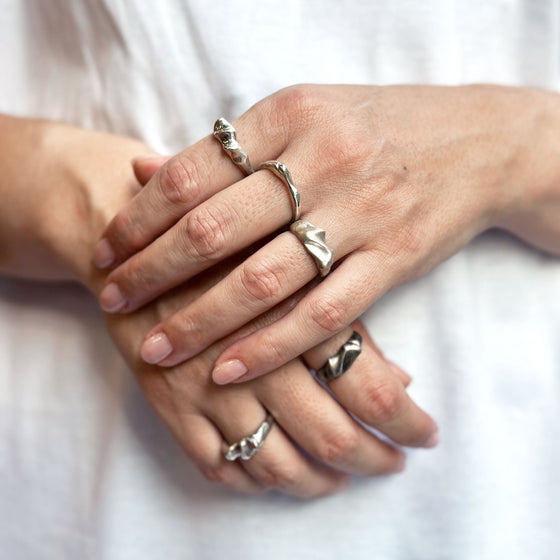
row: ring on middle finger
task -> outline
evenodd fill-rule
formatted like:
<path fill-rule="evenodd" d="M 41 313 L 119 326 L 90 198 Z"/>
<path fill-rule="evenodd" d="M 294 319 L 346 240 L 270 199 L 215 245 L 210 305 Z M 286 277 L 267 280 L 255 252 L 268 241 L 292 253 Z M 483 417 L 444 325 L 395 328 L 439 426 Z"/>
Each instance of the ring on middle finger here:
<path fill-rule="evenodd" d="M 290 223 L 293 223 L 300 219 L 300 207 L 301 199 L 300 194 L 294 185 L 290 174 L 285 164 L 274 160 L 262 162 L 258 169 L 260 170 L 265 169 L 269 170 L 283 181 L 287 188 L 290 198 L 292 210 L 292 219 Z"/>

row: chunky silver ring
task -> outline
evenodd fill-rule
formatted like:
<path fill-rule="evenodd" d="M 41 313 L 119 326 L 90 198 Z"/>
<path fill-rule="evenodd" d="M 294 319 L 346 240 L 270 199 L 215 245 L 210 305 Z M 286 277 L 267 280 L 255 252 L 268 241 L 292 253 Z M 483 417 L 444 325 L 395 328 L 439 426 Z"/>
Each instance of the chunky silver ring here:
<path fill-rule="evenodd" d="M 229 461 L 234 461 L 239 458 L 246 461 L 252 458 L 254 455 L 262 445 L 270 430 L 274 422 L 273 417 L 268 413 L 264 421 L 255 433 L 244 438 L 238 442 L 231 445 L 225 454 L 225 459 Z"/>
<path fill-rule="evenodd" d="M 307 251 L 313 258 L 317 266 L 320 276 L 323 277 L 327 275 L 332 267 L 334 255 L 332 250 L 328 247 L 325 241 L 326 231 L 314 226 L 309 222 L 300 219 L 290 225 L 290 230 L 300 241 L 304 246 Z"/>
<path fill-rule="evenodd" d="M 326 383 L 338 378 L 344 374 L 350 368 L 361 352 L 362 338 L 358 332 L 354 331 L 346 343 L 341 346 L 337 353 L 330 357 L 324 365 L 316 371 L 317 377 L 322 381 Z"/>
<path fill-rule="evenodd" d="M 222 147 L 236 165 L 247 175 L 253 173 L 253 168 L 246 153 L 241 147 L 236 138 L 236 132 L 234 128 L 225 118 L 221 117 L 215 122 L 213 135 L 221 142 Z"/>
<path fill-rule="evenodd" d="M 300 212 L 300 203 L 301 201 L 300 194 L 294 185 L 290 174 L 285 164 L 278 161 L 266 161 L 259 165 L 259 170 L 264 169 L 268 169 L 283 181 L 286 185 L 291 200 L 292 214 L 292 218 L 291 223 L 295 222 L 299 220 Z"/>

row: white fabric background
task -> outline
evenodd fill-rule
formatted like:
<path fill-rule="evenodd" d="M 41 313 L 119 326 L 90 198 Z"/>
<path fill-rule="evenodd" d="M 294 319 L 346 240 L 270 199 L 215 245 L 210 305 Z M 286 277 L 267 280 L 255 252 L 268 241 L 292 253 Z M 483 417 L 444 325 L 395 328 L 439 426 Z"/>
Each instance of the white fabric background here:
<path fill-rule="evenodd" d="M 365 320 L 381 348 L 415 377 L 409 392 L 440 422 L 441 443 L 437 450 L 409 452 L 408 469 L 401 475 L 373 480 L 356 479 L 345 494 L 307 503 L 277 495 L 249 499 L 210 484 L 192 467 L 145 401 L 106 334 L 95 301 L 78 287 L 0 279 L 0 556 L 16 560 L 104 559 L 329 558 L 407 559 L 555 559 L 560 556 L 559 409 L 560 401 L 560 262 L 530 249 L 504 233 L 488 232 L 427 277 L 391 292 L 366 313 Z M 411 82 L 453 84 L 484 81 L 558 89 L 560 4 L 556 0 L 424 1 L 369 2 L 292 0 L 238 3 L 168 0 L 156 2 L 126 1 L 0 0 L 0 112 L 40 116 L 141 137 L 160 151 L 175 152 L 208 132 L 217 115 L 235 118 L 261 97 L 296 82 L 397 83 Z"/>

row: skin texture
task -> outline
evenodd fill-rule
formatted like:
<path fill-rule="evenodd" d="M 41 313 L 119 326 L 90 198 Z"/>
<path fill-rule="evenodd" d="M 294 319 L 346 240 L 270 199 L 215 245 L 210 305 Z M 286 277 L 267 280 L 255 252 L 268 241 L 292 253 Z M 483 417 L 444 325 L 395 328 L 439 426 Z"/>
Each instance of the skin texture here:
<path fill-rule="evenodd" d="M 197 300 L 245 258 L 251 251 L 224 262 L 131 314 L 106 316 L 108 331 L 129 364 L 147 398 L 206 478 L 250 494 L 273 489 L 300 497 L 315 497 L 339 491 L 347 482 L 350 473 L 368 476 L 397 472 L 404 468 L 404 452 L 362 428 L 347 412 L 346 408 L 399 444 L 433 446 L 437 439 L 435 422 L 412 402 L 405 390 L 410 378 L 382 356 L 360 324 L 352 325 L 364 335 L 364 351 L 352 368 L 352 376 L 344 376 L 330 386 L 341 405 L 313 379 L 300 359 L 292 360 L 271 376 L 243 385 L 220 387 L 213 382 L 210 374 L 215 359 L 229 344 L 286 314 L 305 295 L 302 291 L 223 340 L 216 342 L 194 357 L 170 369 L 148 364 L 140 358 L 140 346 L 149 327 Z M 55 123 L 0 117 L 1 160 L 3 172 L 0 189 L 6 203 L 0 208 L 0 270 L 13 275 L 45 279 L 78 280 L 98 296 L 106 281 L 106 273 L 94 266 L 91 259 L 94 246 L 113 215 L 142 192 L 141 187 L 165 161 L 163 157 L 141 158 L 132 168 L 130 160 L 151 151 L 145 144 L 128 138 L 83 130 Z M 228 445 L 255 431 L 268 410 L 277 421 L 261 450 L 248 462 L 227 463 L 222 455 Z M 318 367 L 349 337 L 350 329 L 308 353 L 307 362 Z"/>
<path fill-rule="evenodd" d="M 169 160 L 152 178 L 138 197 L 112 220 L 95 252 L 97 265 L 112 268 L 99 301 L 106 311 L 123 314 L 139 309 L 147 302 L 252 244 L 267 239 L 216 286 L 148 331 L 140 353 L 145 361 L 170 367 L 189 359 L 238 328 L 285 301 L 306 286 L 311 288 L 286 315 L 228 346 L 214 361 L 213 378 L 217 383 L 250 380 L 279 367 L 343 330 L 384 293 L 429 271 L 482 232 L 493 227 L 504 228 L 542 250 L 560 255 L 560 192 L 559 99 L 556 94 L 526 89 L 491 86 L 445 87 L 294 86 L 264 99 L 233 123 L 239 139 L 255 167 L 264 160 L 277 159 L 286 164 L 302 197 L 302 218 L 327 231 L 326 242 L 336 255 L 333 271 L 323 282 L 311 284 L 318 272 L 312 260 L 292 233 L 280 230 L 290 221 L 291 207 L 283 182 L 265 170 L 243 179 L 212 137 L 208 137 Z"/>

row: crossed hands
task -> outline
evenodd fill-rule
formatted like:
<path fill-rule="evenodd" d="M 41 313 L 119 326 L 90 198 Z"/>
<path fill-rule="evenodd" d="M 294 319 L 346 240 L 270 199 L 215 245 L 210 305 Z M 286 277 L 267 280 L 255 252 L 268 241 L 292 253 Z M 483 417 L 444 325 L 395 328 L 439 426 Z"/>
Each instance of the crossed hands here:
<path fill-rule="evenodd" d="M 135 373 L 149 400 L 205 476 L 247 493 L 272 488 L 304 498 L 333 493 L 345 485 L 349 474 L 374 475 L 400 471 L 405 466 L 401 446 L 434 446 L 437 442 L 437 425 L 410 398 L 405 389 L 411 378 L 382 354 L 356 318 L 391 288 L 424 274 L 487 228 L 503 227 L 543 250 L 560 254 L 559 202 L 556 135 L 557 97 L 544 92 L 489 86 L 454 88 L 423 87 L 297 86 L 267 97 L 234 122 L 239 138 L 255 167 L 267 160 L 278 160 L 287 166 L 301 197 L 301 217 L 326 231 L 326 242 L 334 253 L 334 265 L 328 277 L 319 279 L 315 262 L 293 233 L 286 230 L 293 210 L 284 182 L 266 169 L 244 176 L 211 135 L 173 157 L 138 158 L 133 169 L 142 189 L 121 197 L 121 208 L 103 231 L 96 229 L 95 265 L 77 273 L 98 296 L 112 336 Z M 355 329 L 363 336 L 362 352 L 349 371 L 329 384 L 330 393 L 307 370 L 318 368 L 343 345 Z M 227 462 L 223 456 L 229 445 L 254 432 L 269 413 L 276 420 L 263 445 L 249 461 Z M 380 438 L 348 414 L 381 433 Z"/>

